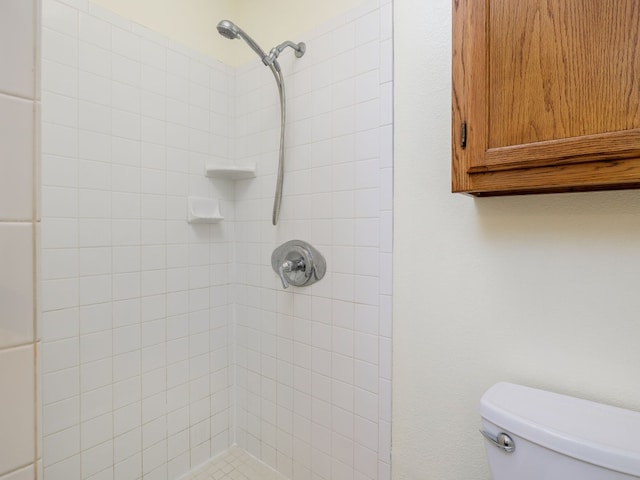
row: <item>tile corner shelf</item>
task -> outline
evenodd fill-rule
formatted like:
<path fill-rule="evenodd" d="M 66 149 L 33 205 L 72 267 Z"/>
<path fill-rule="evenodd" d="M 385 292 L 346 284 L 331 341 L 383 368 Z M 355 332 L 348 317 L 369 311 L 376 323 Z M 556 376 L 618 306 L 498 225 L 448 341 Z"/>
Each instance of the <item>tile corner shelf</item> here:
<path fill-rule="evenodd" d="M 256 175 L 256 164 L 242 166 L 232 165 L 208 164 L 205 168 L 205 173 L 207 177 L 222 178 L 232 180 L 237 180 L 250 178 L 254 178 Z"/>
<path fill-rule="evenodd" d="M 188 223 L 217 223 L 223 220 L 225 218 L 221 215 L 219 203 L 218 199 L 213 199 L 197 197 L 188 197 Z"/>

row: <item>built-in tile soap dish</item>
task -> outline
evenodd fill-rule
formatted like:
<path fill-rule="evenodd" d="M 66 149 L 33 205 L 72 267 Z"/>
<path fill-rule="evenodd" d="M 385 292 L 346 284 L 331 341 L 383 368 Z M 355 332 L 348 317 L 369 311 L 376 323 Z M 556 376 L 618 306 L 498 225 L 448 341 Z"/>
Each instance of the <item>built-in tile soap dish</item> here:
<path fill-rule="evenodd" d="M 205 173 L 207 177 L 228 179 L 231 180 L 237 180 L 250 178 L 254 178 L 256 175 L 256 164 L 240 166 L 236 165 L 227 165 L 210 163 L 205 166 Z"/>
<path fill-rule="evenodd" d="M 216 199 L 197 197 L 188 197 L 188 223 L 217 223 L 223 220 L 225 218 L 221 215 L 219 201 Z"/>

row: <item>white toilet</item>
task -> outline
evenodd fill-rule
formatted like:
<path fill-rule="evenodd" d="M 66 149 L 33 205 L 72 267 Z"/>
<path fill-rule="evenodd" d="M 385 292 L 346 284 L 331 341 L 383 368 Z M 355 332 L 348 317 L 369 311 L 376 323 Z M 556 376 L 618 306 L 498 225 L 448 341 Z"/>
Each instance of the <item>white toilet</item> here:
<path fill-rule="evenodd" d="M 486 449 L 494 480 L 617 480 L 640 479 L 640 413 L 509 383 L 498 383 L 489 389 L 481 399 L 482 432 L 486 439 Z"/>

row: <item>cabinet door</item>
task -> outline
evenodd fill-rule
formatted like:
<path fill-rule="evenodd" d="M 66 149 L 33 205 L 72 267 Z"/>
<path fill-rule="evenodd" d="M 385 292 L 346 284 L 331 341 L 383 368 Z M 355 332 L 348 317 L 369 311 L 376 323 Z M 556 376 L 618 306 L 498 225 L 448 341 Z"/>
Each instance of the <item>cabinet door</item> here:
<path fill-rule="evenodd" d="M 640 1 L 634 0 L 453 0 L 453 147 L 452 190 L 478 195 L 531 193 L 640 187 Z"/>

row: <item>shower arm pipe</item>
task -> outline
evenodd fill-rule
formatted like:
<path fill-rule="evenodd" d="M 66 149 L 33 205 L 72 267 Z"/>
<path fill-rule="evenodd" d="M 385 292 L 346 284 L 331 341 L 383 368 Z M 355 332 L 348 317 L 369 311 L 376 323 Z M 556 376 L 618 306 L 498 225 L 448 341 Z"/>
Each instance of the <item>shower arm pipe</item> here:
<path fill-rule="evenodd" d="M 293 49 L 295 53 L 296 58 L 301 58 L 305 54 L 306 50 L 306 45 L 304 42 L 296 43 L 288 40 L 284 42 L 271 49 L 269 55 L 263 58 L 263 62 L 267 65 L 274 63 L 278 63 L 276 61 L 278 57 L 285 48 L 289 47 Z M 279 69 L 279 64 L 277 68 Z"/>
<path fill-rule="evenodd" d="M 302 57 L 306 51 L 306 46 L 304 42 L 296 43 L 289 41 L 282 42 L 282 43 L 271 49 L 270 53 L 266 54 L 258 44 L 243 30 L 236 26 L 238 36 L 243 39 L 260 58 L 264 65 L 268 66 L 275 65 L 276 70 L 280 72 L 280 67 L 277 61 L 278 57 L 285 48 L 290 47 L 295 51 L 295 56 L 298 58 Z"/>
<path fill-rule="evenodd" d="M 284 78 L 277 60 L 268 65 L 274 76 L 277 84 L 280 98 L 281 116 L 280 141 L 276 187 L 274 199 L 272 218 L 272 225 L 277 225 L 279 217 L 280 209 L 282 198 L 284 167 L 284 143 L 286 116 L 286 110 L 285 91 Z"/>

